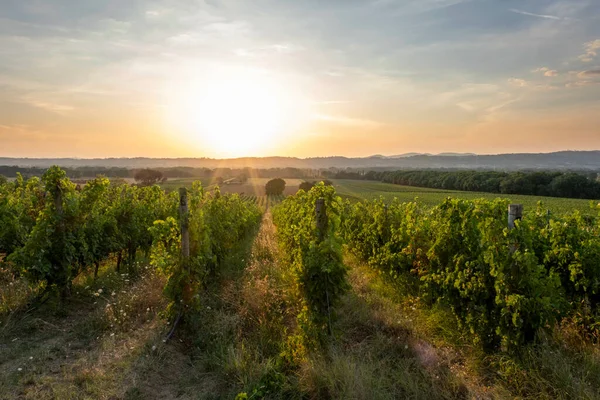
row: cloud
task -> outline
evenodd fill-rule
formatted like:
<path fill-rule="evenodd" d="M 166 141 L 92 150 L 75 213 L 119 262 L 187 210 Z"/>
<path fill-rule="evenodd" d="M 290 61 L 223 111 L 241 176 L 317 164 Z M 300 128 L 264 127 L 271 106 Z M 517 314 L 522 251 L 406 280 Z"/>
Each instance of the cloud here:
<path fill-rule="evenodd" d="M 313 102 L 313 104 L 322 105 L 341 104 L 347 104 L 352 103 L 351 101 L 343 100 L 328 100 L 324 101 L 317 101 Z"/>
<path fill-rule="evenodd" d="M 210 33 L 214 33 L 221 36 L 228 37 L 241 35 L 245 35 L 251 33 L 252 29 L 251 25 L 245 21 L 238 20 L 238 21 L 221 22 L 217 22 L 211 23 L 205 26 L 203 30 Z"/>
<path fill-rule="evenodd" d="M 600 85 L 600 80 L 580 80 L 578 81 L 570 82 L 565 85 L 565 87 L 570 88 L 576 88 L 589 86 L 596 85 Z"/>
<path fill-rule="evenodd" d="M 367 119 L 353 118 L 342 116 L 336 116 L 325 114 L 314 114 L 312 119 L 316 120 L 330 122 L 346 126 L 355 126 L 367 128 L 376 128 L 381 127 L 386 125 L 381 122 Z"/>
<path fill-rule="evenodd" d="M 508 81 L 510 84 L 519 87 L 526 87 L 528 86 L 528 82 L 523 79 L 515 78 L 509 78 Z"/>
<path fill-rule="evenodd" d="M 579 56 L 579 59 L 584 62 L 590 62 L 596 57 L 598 52 L 596 51 L 600 50 L 600 39 L 596 39 L 596 40 L 591 41 L 584 44 L 585 53 Z"/>
<path fill-rule="evenodd" d="M 509 9 L 509 11 L 515 13 L 523 15 L 536 17 L 540 18 L 556 20 L 560 20 L 561 18 L 553 15 L 539 14 L 528 12 L 517 9 Z"/>
<path fill-rule="evenodd" d="M 549 77 L 553 77 L 558 76 L 558 71 L 556 70 L 552 70 L 546 67 L 542 67 L 540 68 L 535 69 L 531 72 L 538 73 L 543 73 L 544 76 Z"/>
<path fill-rule="evenodd" d="M 376 7 L 391 7 L 401 14 L 419 14 L 446 8 L 472 1 L 473 0 L 421 0 L 415 1 L 393 0 L 373 0 L 370 4 Z"/>
<path fill-rule="evenodd" d="M 274 53 L 277 54 L 286 55 L 294 53 L 303 50 L 303 47 L 287 43 L 281 44 L 274 44 L 268 45 L 252 48 L 239 48 L 234 50 L 234 54 L 241 57 L 249 57 L 265 55 Z"/>
<path fill-rule="evenodd" d="M 44 100 L 28 96 L 23 98 L 18 102 L 25 104 L 44 110 L 58 114 L 63 115 L 71 111 L 75 110 L 75 107 L 57 102 L 53 101 Z"/>
<path fill-rule="evenodd" d="M 473 112 L 478 108 L 467 102 L 460 102 L 455 105 L 462 109 L 468 112 Z"/>
<path fill-rule="evenodd" d="M 591 78 L 600 77 L 600 69 L 595 69 L 597 70 L 589 70 L 578 73 L 578 77 L 581 78 Z"/>

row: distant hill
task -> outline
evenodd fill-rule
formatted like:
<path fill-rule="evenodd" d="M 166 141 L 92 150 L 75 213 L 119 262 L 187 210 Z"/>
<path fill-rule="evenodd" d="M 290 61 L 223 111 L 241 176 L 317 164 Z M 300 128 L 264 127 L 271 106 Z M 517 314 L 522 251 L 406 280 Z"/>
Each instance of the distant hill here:
<path fill-rule="evenodd" d="M 53 165 L 59 165 L 65 167 L 95 166 L 106 167 L 144 168 L 153 167 L 238 168 L 287 168 L 285 167 L 312 169 L 345 168 L 366 169 L 370 168 L 393 169 L 479 169 L 502 170 L 541 169 L 566 170 L 600 170 L 600 151 L 561 151 L 552 153 L 524 153 L 489 155 L 446 153 L 436 155 L 411 153 L 403 155 L 388 156 L 378 155 L 369 157 L 353 158 L 339 156 L 306 158 L 282 157 L 250 157 L 226 159 L 196 158 L 104 158 L 86 159 L 64 158 L 53 159 L 47 158 L 0 158 L 0 165 L 28 167 L 47 167 Z"/>

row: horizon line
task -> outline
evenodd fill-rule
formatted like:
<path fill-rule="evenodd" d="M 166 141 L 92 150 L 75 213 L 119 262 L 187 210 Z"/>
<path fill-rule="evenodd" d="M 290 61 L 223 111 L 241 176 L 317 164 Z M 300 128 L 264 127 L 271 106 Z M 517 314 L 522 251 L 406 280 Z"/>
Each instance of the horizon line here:
<path fill-rule="evenodd" d="M 141 156 L 127 156 L 117 157 L 113 156 L 99 157 L 34 157 L 4 156 L 0 155 L 0 159 L 45 160 L 104 160 L 117 159 L 115 160 L 140 159 L 169 160 L 229 160 L 281 158 L 305 160 L 310 159 L 336 158 L 361 159 L 380 157 L 386 158 L 404 156 L 407 158 L 418 156 L 429 156 L 433 157 L 438 156 L 460 157 L 487 156 L 518 155 L 545 155 L 569 152 L 577 152 L 581 153 L 590 152 L 600 152 L 600 149 L 588 150 L 578 150 L 566 149 L 546 152 L 517 152 L 495 153 L 469 153 L 454 152 L 428 153 L 412 152 L 387 155 L 379 154 L 373 154 L 365 156 L 348 156 L 342 155 L 298 157 L 296 156 L 279 156 L 275 155 L 265 156 L 246 156 L 223 158 L 201 156 L 197 157 L 163 157 Z"/>

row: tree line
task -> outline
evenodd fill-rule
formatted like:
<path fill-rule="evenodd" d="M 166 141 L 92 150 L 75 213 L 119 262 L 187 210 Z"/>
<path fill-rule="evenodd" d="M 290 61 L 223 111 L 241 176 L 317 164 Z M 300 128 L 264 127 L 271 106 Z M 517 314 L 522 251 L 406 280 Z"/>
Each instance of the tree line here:
<path fill-rule="evenodd" d="M 531 172 L 462 171 L 418 170 L 403 170 L 401 171 L 372 171 L 364 172 L 340 171 L 330 174 L 332 178 L 341 179 L 349 179 L 372 180 L 402 185 L 452 190 L 484 192 L 504 194 L 512 194 L 589 199 L 600 199 L 600 182 L 596 173 L 539 171 Z"/>
<path fill-rule="evenodd" d="M 161 172 L 163 177 L 168 178 L 231 178 L 244 175 L 248 177 L 265 178 L 276 178 L 282 176 L 290 178 L 305 179 L 311 178 L 319 176 L 319 171 L 315 170 L 294 168 L 271 168 L 267 169 L 251 168 L 216 168 L 170 167 L 168 168 L 153 168 L 150 170 Z M 142 168 L 105 167 L 91 166 L 83 167 L 63 168 L 68 178 L 73 179 L 91 178 L 100 175 L 112 178 L 134 178 L 138 171 L 149 170 Z M 46 172 L 47 168 L 14 166 L 2 165 L 0 168 L 0 175 L 11 178 L 15 178 L 19 173 L 24 177 L 41 176 Z"/>

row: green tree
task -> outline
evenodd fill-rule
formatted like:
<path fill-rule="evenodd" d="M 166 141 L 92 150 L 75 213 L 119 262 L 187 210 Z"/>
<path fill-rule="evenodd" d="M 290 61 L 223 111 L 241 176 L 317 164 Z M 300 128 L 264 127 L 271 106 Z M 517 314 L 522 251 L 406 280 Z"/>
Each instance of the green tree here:
<path fill-rule="evenodd" d="M 280 195 L 284 192 L 286 184 L 285 180 L 284 180 L 280 178 L 276 178 L 271 180 L 266 183 L 265 189 L 266 195 Z"/>
<path fill-rule="evenodd" d="M 303 181 L 299 186 L 299 190 L 309 191 L 315 184 L 314 182 Z"/>
<path fill-rule="evenodd" d="M 165 181 L 166 179 L 161 171 L 150 169 L 143 169 L 136 171 L 133 178 L 143 186 L 150 186 L 155 184 L 161 182 Z"/>

